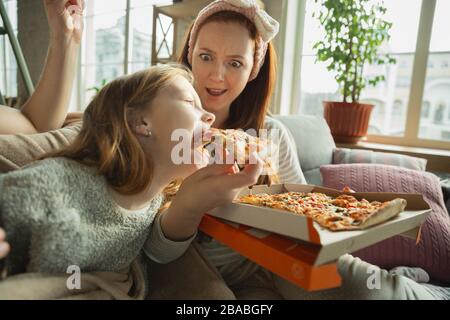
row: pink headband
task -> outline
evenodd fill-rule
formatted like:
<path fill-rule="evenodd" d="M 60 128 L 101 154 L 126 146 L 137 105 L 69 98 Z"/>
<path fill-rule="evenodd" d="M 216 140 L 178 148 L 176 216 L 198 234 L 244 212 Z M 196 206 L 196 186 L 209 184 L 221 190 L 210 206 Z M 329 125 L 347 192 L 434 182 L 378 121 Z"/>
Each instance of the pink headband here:
<path fill-rule="evenodd" d="M 192 66 L 192 53 L 198 33 L 199 28 L 206 19 L 217 12 L 226 11 L 231 11 L 239 13 L 243 15 L 253 22 L 257 30 L 258 35 L 257 36 L 255 48 L 254 63 L 249 79 L 250 82 L 257 77 L 260 69 L 264 62 L 268 44 L 275 36 L 278 32 L 279 26 L 278 22 L 271 17 L 263 10 L 259 7 L 255 0 L 216 0 L 201 10 L 198 15 L 191 30 L 188 48 L 188 61 Z"/>

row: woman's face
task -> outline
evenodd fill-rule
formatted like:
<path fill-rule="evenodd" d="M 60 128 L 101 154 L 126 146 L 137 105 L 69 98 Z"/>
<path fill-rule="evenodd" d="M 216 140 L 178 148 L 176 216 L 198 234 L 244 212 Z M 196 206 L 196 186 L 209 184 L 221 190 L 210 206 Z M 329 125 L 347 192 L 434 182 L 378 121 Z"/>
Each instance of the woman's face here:
<path fill-rule="evenodd" d="M 142 116 L 145 121 L 150 124 L 151 137 L 143 140 L 149 142 L 142 147 L 150 149 L 152 160 L 159 165 L 164 165 L 174 178 L 183 178 L 191 174 L 199 168 L 205 165 L 209 159 L 202 159 L 205 161 L 194 163 L 194 153 L 202 152 L 204 148 L 198 148 L 199 145 L 193 145 L 194 133 L 200 137 L 202 133 L 208 130 L 215 119 L 214 115 L 206 111 L 202 108 L 200 100 L 193 87 L 188 80 L 181 76 L 177 76 L 168 87 L 161 89 L 151 104 L 146 110 Z M 192 157 L 189 159 L 183 158 L 188 152 Z M 178 152 L 184 146 L 183 153 Z"/>
<path fill-rule="evenodd" d="M 198 33 L 197 39 L 193 50 L 192 63 L 192 69 L 195 81 L 195 88 L 205 109 L 215 114 L 217 119 L 213 126 L 221 126 L 228 117 L 230 105 L 241 93 L 248 82 L 249 77 L 253 67 L 254 59 L 254 50 L 255 44 L 251 37 L 247 28 L 239 23 L 227 22 L 209 22 L 202 26 Z"/>

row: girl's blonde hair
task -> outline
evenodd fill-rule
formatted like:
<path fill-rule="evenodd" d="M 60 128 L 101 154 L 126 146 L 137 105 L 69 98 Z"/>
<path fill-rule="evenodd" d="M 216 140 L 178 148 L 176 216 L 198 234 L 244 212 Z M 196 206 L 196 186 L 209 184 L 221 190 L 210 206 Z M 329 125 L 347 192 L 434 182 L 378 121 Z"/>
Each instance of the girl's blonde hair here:
<path fill-rule="evenodd" d="M 192 85 L 193 77 L 189 69 L 179 64 L 167 64 L 152 67 L 148 69 L 115 79 L 101 89 L 89 104 L 84 113 L 83 124 L 81 131 L 72 144 L 62 151 L 46 156 L 63 156 L 77 161 L 86 165 L 97 167 L 100 174 L 105 176 L 108 183 L 113 189 L 122 194 L 129 195 L 141 192 L 150 184 L 153 173 L 152 159 L 144 151 L 132 130 L 128 121 L 127 114 L 131 111 L 142 109 L 149 106 L 160 90 L 170 85 L 175 76 L 184 76 Z"/>

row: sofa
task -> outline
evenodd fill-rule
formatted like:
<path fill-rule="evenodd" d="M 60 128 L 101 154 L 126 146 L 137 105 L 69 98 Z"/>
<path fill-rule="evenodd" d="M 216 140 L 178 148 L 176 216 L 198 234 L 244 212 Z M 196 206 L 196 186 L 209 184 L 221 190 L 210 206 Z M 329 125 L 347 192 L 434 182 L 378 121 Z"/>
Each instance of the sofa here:
<path fill-rule="evenodd" d="M 284 124 L 289 131 L 295 144 L 300 164 L 306 180 L 308 184 L 319 185 L 323 184 L 320 172 L 320 166 L 325 165 L 332 164 L 333 152 L 336 146 L 327 123 L 324 118 L 315 116 L 301 115 L 293 115 L 285 116 L 279 115 L 274 117 Z"/>
<path fill-rule="evenodd" d="M 233 299 L 234 295 L 230 290 L 221 280 L 215 269 L 211 267 L 197 248 L 193 245 L 183 257 L 167 265 L 159 265 L 155 263 L 149 266 L 148 279 L 154 286 L 148 294 L 147 299 Z M 308 184 L 322 185 L 323 181 L 320 170 L 321 166 L 333 164 L 333 154 L 336 147 L 328 126 L 325 120 L 320 117 L 299 115 L 291 116 L 275 116 L 275 118 L 282 122 L 288 130 L 296 146 L 299 160 Z M 70 142 L 78 130 L 79 123 L 67 123 L 65 128 L 48 133 L 29 136 L 21 135 L 0 137 L 0 172 L 17 169 L 46 152 L 60 148 Z"/>

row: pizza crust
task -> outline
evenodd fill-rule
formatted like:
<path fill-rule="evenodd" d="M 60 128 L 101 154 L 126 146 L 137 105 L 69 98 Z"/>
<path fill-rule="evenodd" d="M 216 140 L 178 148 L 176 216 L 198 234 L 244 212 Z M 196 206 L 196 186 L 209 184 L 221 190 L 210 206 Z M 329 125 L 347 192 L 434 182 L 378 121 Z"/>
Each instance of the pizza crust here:
<path fill-rule="evenodd" d="M 405 209 L 407 202 L 405 199 L 397 198 L 386 203 L 380 208 L 376 209 L 374 213 L 367 218 L 359 225 L 358 229 L 365 229 L 372 226 L 376 225 L 391 219 L 396 216 Z"/>

